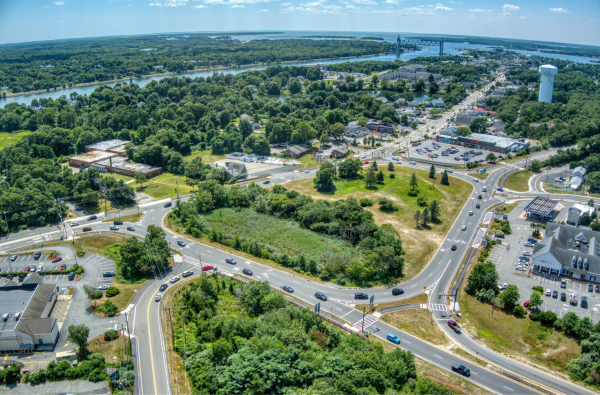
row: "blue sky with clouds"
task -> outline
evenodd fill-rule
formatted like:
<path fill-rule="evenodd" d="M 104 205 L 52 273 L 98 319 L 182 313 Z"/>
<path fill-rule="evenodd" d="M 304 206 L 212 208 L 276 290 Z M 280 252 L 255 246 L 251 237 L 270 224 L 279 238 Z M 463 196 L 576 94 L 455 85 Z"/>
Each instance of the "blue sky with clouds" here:
<path fill-rule="evenodd" d="M 409 0 L 0 0 L 0 43 L 5 43 L 80 37 L 169 32 L 262 30 L 365 31 L 374 32 L 403 32 L 445 34 L 514 38 L 595 45 L 600 45 L 600 0 L 507 0 L 508 3 L 489 0 L 445 0 L 441 1 Z"/>

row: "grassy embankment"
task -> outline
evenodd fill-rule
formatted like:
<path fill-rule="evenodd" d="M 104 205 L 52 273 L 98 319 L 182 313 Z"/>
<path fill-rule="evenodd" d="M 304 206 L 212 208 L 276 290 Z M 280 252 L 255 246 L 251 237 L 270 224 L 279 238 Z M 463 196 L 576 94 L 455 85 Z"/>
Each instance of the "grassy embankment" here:
<path fill-rule="evenodd" d="M 138 222 L 143 215 L 143 213 L 135 213 L 131 214 L 125 215 L 104 220 L 101 222 L 112 222 L 115 220 L 119 220 L 125 222 L 135 223 Z"/>
<path fill-rule="evenodd" d="M 509 175 L 504 183 L 504 187 L 511 190 L 519 192 L 525 192 L 529 191 L 529 179 L 540 173 L 536 173 L 526 170 L 518 171 Z"/>
<path fill-rule="evenodd" d="M 316 198 L 332 201 L 352 197 L 358 200 L 362 198 L 368 198 L 376 202 L 373 206 L 365 208 L 373 213 L 376 225 L 390 224 L 398 232 L 406 252 L 405 261 L 405 278 L 412 278 L 421 271 L 427 264 L 439 247 L 460 211 L 472 192 L 472 187 L 469 183 L 450 176 L 450 186 L 439 185 L 441 175 L 437 173 L 434 185 L 428 177 L 428 171 L 415 170 L 418 180 L 418 186 L 419 196 L 427 197 L 429 202 L 436 199 L 440 204 L 442 221 L 438 224 L 430 224 L 426 227 L 417 229 L 413 218 L 415 211 L 424 209 L 417 204 L 417 197 L 407 196 L 410 189 L 409 182 L 413 169 L 397 167 L 394 172 L 396 179 L 389 178 L 390 171 L 384 170 L 384 184 L 379 184 L 373 189 L 367 189 L 362 175 L 352 180 L 335 180 L 336 189 L 334 193 L 323 193 L 317 192 L 311 179 L 306 179 L 285 183 L 285 187 Z M 391 200 L 399 207 L 398 211 L 391 213 L 380 211 L 377 203 L 378 197 L 385 197 Z M 379 166 L 381 170 L 387 166 Z"/>

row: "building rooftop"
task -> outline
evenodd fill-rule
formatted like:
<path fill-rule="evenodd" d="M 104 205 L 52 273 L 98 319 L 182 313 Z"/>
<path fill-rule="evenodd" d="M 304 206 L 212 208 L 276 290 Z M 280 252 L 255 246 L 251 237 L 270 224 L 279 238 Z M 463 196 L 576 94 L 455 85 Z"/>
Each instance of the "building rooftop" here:
<path fill-rule="evenodd" d="M 138 173 L 147 174 L 160 168 L 138 163 L 132 162 L 125 158 L 118 157 L 114 157 L 110 160 L 106 159 L 96 163 L 100 165 L 107 166 L 112 166 L 113 168 L 134 171 L 132 172 Z M 112 165 L 110 164 L 112 160 Z"/>
<path fill-rule="evenodd" d="M 84 148 L 92 149 L 100 151 L 105 151 L 112 148 L 115 148 L 122 145 L 129 143 L 129 141 L 115 139 L 111 140 L 108 140 L 89 145 Z"/>
<path fill-rule="evenodd" d="M 531 213 L 544 216 L 549 216 L 555 207 L 559 203 L 560 202 L 541 197 L 536 197 L 525 207 L 525 211 L 531 212 Z"/>
<path fill-rule="evenodd" d="M 106 152 L 100 151 L 92 151 L 84 153 L 72 157 L 69 159 L 78 160 L 84 162 L 95 162 L 107 159 L 116 155 L 115 153 Z"/>
<path fill-rule="evenodd" d="M 20 312 L 22 315 L 31 300 L 36 288 L 35 286 L 20 286 L 16 287 L 12 286 L 6 287 L 0 287 L 0 299 L 3 303 L 0 303 L 0 337 L 14 336 L 13 331 L 18 323 L 15 319 L 15 313 Z M 8 318 L 5 322 L 3 318 L 4 314 L 8 314 Z"/>

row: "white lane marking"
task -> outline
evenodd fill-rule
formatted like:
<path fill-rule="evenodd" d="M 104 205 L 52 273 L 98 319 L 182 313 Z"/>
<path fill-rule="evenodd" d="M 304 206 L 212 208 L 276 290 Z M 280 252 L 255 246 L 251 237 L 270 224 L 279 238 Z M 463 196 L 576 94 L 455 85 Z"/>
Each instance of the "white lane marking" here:
<path fill-rule="evenodd" d="M 503 387 L 505 388 L 513 392 L 514 392 L 514 390 L 508 387 L 504 386 Z"/>
<path fill-rule="evenodd" d="M 292 280 L 293 283 L 300 284 L 300 283 Z"/>
<path fill-rule="evenodd" d="M 441 359 L 443 359 L 443 358 L 435 354 L 432 354 L 435 356 Z"/>
<path fill-rule="evenodd" d="M 350 310 L 349 312 L 340 317 L 341 318 L 342 318 L 351 313 L 355 311 L 356 310 Z"/>

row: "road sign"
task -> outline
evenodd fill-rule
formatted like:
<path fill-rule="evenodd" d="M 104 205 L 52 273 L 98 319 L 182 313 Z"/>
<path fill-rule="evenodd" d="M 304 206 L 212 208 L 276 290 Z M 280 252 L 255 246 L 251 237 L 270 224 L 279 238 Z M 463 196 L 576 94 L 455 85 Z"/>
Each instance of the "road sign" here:
<path fill-rule="evenodd" d="M 374 295 L 371 295 L 370 300 L 370 304 L 372 308 L 374 300 Z"/>
<path fill-rule="evenodd" d="M 320 311 L 320 302 L 318 302 L 315 306 L 315 313 L 319 313 Z"/>

